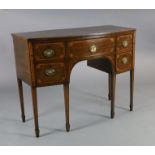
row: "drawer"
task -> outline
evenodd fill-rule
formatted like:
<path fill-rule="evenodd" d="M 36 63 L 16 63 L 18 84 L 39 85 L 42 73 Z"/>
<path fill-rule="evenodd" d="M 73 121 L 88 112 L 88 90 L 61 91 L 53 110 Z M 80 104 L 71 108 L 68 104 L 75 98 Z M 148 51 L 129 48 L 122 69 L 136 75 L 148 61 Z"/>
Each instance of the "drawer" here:
<path fill-rule="evenodd" d="M 127 71 L 131 69 L 132 65 L 132 53 L 128 52 L 129 53 L 118 54 L 116 60 L 116 70 L 118 73 Z"/>
<path fill-rule="evenodd" d="M 44 84 L 51 84 L 60 83 L 64 81 L 65 79 L 65 67 L 63 63 L 49 63 L 47 64 L 40 64 L 36 65 L 36 78 L 37 84 L 41 85 Z"/>
<path fill-rule="evenodd" d="M 59 42 L 60 43 L 38 43 L 34 45 L 34 57 L 36 61 L 46 60 L 50 60 L 59 59 L 63 58 L 65 54 L 65 49 L 64 44 Z"/>
<path fill-rule="evenodd" d="M 132 35 L 130 34 L 131 35 L 127 35 L 119 36 L 117 39 L 117 52 L 126 52 L 130 50 L 132 50 L 133 46 Z"/>
<path fill-rule="evenodd" d="M 69 45 L 69 55 L 71 58 L 75 58 L 79 59 L 88 58 L 88 57 L 101 55 L 111 52 L 115 51 L 114 50 L 114 38 L 103 38 L 101 39 L 94 39 L 90 40 L 78 41 L 70 42 Z"/>

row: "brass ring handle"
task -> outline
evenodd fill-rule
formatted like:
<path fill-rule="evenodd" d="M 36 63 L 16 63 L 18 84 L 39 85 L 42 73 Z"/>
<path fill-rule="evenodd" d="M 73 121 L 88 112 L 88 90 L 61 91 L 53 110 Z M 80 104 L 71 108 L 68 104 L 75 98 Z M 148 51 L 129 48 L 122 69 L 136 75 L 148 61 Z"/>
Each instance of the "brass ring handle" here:
<path fill-rule="evenodd" d="M 56 70 L 52 68 L 47 69 L 45 71 L 45 75 L 48 76 L 54 76 L 56 74 Z"/>
<path fill-rule="evenodd" d="M 128 58 L 127 57 L 123 57 L 122 60 L 122 61 L 123 64 L 127 64 L 128 62 Z"/>
<path fill-rule="evenodd" d="M 126 40 L 125 39 L 122 43 L 122 44 L 125 49 L 128 45 L 128 41 Z"/>
<path fill-rule="evenodd" d="M 48 58 L 52 57 L 55 53 L 53 49 L 45 49 L 47 50 L 43 51 L 43 56 Z"/>
<path fill-rule="evenodd" d="M 97 47 L 94 43 L 90 48 L 90 52 L 92 53 L 96 53 L 97 49 Z"/>

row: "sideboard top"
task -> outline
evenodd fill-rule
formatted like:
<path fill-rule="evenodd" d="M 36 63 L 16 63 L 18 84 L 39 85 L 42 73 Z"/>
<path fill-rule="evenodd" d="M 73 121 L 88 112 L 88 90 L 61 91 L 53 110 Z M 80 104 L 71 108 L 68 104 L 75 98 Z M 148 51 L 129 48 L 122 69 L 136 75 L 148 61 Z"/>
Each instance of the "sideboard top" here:
<path fill-rule="evenodd" d="M 81 37 L 94 36 L 101 35 L 105 35 L 110 34 L 123 32 L 128 31 L 135 31 L 135 29 L 134 28 L 130 28 L 117 26 L 109 25 L 106 25 L 104 26 L 85 27 L 76 28 L 64 29 L 49 30 L 41 31 L 27 32 L 19 33 L 14 33 L 11 35 L 19 37 L 26 39 L 37 39 L 54 38 L 64 38 Z"/>

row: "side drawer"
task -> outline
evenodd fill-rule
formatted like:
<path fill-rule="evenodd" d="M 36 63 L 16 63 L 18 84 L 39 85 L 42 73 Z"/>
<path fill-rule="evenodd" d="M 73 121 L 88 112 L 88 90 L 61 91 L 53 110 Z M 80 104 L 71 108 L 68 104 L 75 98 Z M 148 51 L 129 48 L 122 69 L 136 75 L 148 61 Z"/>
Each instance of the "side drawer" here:
<path fill-rule="evenodd" d="M 65 65 L 62 63 L 50 63 L 46 64 L 40 64 L 36 65 L 36 80 L 38 85 L 51 84 L 60 83 L 64 81 L 66 76 L 65 75 Z"/>
<path fill-rule="evenodd" d="M 125 35 L 117 37 L 117 53 L 121 53 L 129 51 L 133 49 L 133 39 L 132 34 L 127 34 L 129 35 Z"/>
<path fill-rule="evenodd" d="M 132 52 L 126 52 L 128 53 L 119 54 L 117 55 L 116 62 L 116 69 L 117 73 L 119 73 L 127 71 L 131 69 L 132 67 L 133 62 L 132 61 Z"/>
<path fill-rule="evenodd" d="M 63 43 L 59 42 L 55 43 L 36 43 L 33 45 L 34 55 L 35 61 L 39 61 L 46 60 L 44 61 L 48 60 L 61 59 L 64 57 L 65 53 L 65 48 Z"/>

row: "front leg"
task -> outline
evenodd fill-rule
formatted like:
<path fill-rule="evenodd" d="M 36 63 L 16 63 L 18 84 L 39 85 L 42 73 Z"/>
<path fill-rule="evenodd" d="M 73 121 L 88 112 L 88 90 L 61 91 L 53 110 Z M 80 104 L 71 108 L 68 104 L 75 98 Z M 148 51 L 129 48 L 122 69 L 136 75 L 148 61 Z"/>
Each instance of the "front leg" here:
<path fill-rule="evenodd" d="M 24 103 L 23 90 L 22 80 L 18 79 L 17 79 L 19 94 L 20 101 L 21 113 L 22 121 L 25 122 L 25 116 Z"/>
<path fill-rule="evenodd" d="M 134 70 L 131 70 L 130 73 L 130 111 L 133 111 L 133 98 L 134 84 Z"/>
<path fill-rule="evenodd" d="M 113 73 L 111 75 L 111 118 L 114 118 L 115 112 L 115 91 L 116 79 L 116 75 L 117 74 Z"/>
<path fill-rule="evenodd" d="M 108 99 L 111 100 L 111 82 L 112 78 L 110 72 L 108 75 L 108 90 L 109 88 L 108 92 L 109 90 L 108 95 Z"/>
<path fill-rule="evenodd" d="M 37 92 L 36 87 L 31 87 L 32 96 L 33 106 L 34 120 L 35 127 L 35 131 L 36 137 L 39 137 L 39 130 L 38 117 L 38 111 L 37 98 Z"/>
<path fill-rule="evenodd" d="M 63 87 L 64 85 L 64 93 L 65 107 L 66 121 L 66 131 L 69 132 L 70 130 L 69 116 L 69 82 L 65 83 L 64 83 Z"/>

